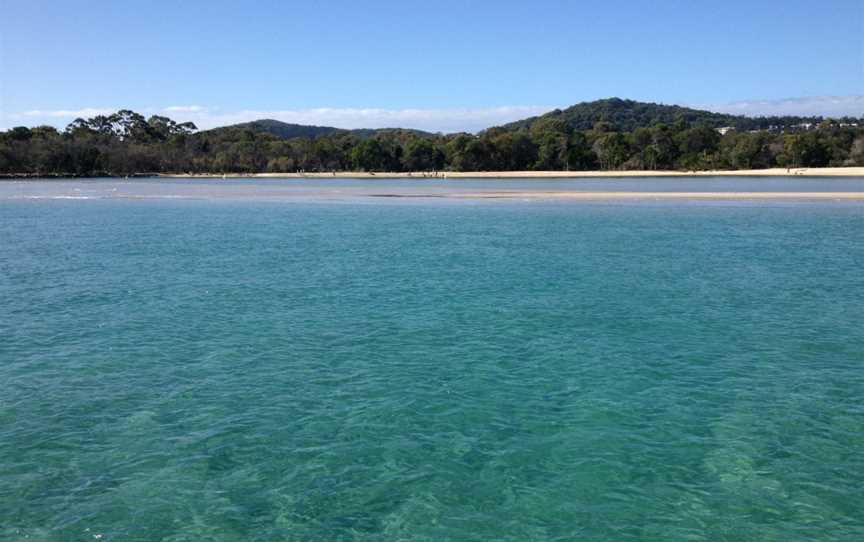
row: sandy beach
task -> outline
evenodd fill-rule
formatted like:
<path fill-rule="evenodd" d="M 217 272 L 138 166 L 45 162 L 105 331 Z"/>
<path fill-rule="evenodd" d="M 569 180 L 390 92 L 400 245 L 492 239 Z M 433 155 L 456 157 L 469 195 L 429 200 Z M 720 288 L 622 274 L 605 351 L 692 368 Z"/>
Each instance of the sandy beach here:
<path fill-rule="evenodd" d="M 500 192 L 490 192 L 455 194 L 445 196 L 451 198 L 516 199 L 566 199 L 589 200 L 618 199 L 689 199 L 712 200 L 737 200 L 754 199 L 787 200 L 864 200 L 864 192 L 663 192 L 603 191 L 561 191 L 553 192 L 504 191 Z"/>
<path fill-rule="evenodd" d="M 663 171 L 657 170 L 627 171 L 491 171 L 469 172 L 437 172 L 437 178 L 457 179 L 464 178 L 476 179 L 481 178 L 616 178 L 651 177 L 708 177 L 727 176 L 774 177 L 781 176 L 840 177 L 849 176 L 853 177 L 864 176 L 864 167 L 849 167 L 805 168 L 775 168 L 752 170 Z M 407 178 L 413 179 L 436 178 L 434 174 L 418 172 L 361 172 L 297 173 L 226 174 L 225 177 L 278 178 Z M 202 174 L 160 174 L 159 177 L 206 178 L 220 178 L 224 175 Z"/>

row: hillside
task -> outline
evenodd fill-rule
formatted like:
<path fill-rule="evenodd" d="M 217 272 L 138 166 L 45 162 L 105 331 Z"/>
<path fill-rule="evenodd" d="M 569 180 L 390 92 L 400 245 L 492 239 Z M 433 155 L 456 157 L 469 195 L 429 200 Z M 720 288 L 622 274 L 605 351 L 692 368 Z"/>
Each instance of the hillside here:
<path fill-rule="evenodd" d="M 697 170 L 864 166 L 864 119 L 827 120 L 797 117 L 748 118 L 674 106 L 610 99 L 580 104 L 473 135 L 465 133 L 438 134 L 402 129 L 343 130 L 331 127 L 295 125 L 274 120 L 263 120 L 194 133 L 195 125 L 154 115 L 149 118 L 129 110 L 73 121 L 63 133 L 50 126 L 13 128 L 0 134 L 0 174 L 23 175 L 133 175 L 137 173 L 226 173 L 374 171 L 452 171 Z M 738 130 L 714 130 L 727 125 Z"/>
<path fill-rule="evenodd" d="M 249 122 L 220 127 L 205 131 L 206 133 L 215 134 L 222 132 L 247 130 L 256 133 L 267 133 L 283 139 L 288 139 L 300 137 L 314 139 L 321 137 L 342 134 L 351 134 L 363 139 L 370 138 L 380 134 L 391 132 L 407 132 L 419 136 L 429 136 L 433 134 L 419 130 L 396 128 L 366 129 L 368 128 L 354 129 L 342 129 L 334 127 L 324 126 L 292 124 L 272 119 L 263 119 Z"/>
<path fill-rule="evenodd" d="M 597 122 L 605 122 L 611 124 L 614 130 L 628 132 L 640 127 L 648 127 L 660 124 L 670 125 L 682 120 L 686 126 L 703 125 L 716 128 L 730 126 L 740 130 L 767 129 L 772 126 L 785 127 L 805 122 L 818 123 L 822 117 L 746 117 L 695 109 L 676 105 L 668 105 L 613 98 L 584 102 L 562 109 L 557 109 L 545 114 L 505 124 L 502 128 L 513 130 L 528 128 L 542 119 L 561 119 L 573 130 L 591 130 Z"/>
<path fill-rule="evenodd" d="M 578 103 L 565 109 L 556 109 L 545 114 L 516 121 L 497 127 L 510 131 L 528 129 L 538 121 L 549 119 L 561 119 L 573 130 L 590 130 L 599 122 L 608 123 L 613 131 L 628 132 L 641 127 L 645 128 L 661 124 L 671 125 L 682 121 L 687 128 L 700 125 L 716 128 L 730 126 L 740 130 L 752 130 L 781 129 L 804 123 L 818 124 L 823 118 L 794 116 L 774 117 L 748 117 L 714 112 L 675 105 L 658 104 L 617 98 Z M 321 137 L 352 134 L 362 140 L 386 134 L 414 135 L 420 137 L 430 137 L 434 134 L 420 130 L 400 128 L 361 129 L 342 129 L 334 127 L 294 124 L 272 119 L 263 119 L 216 128 L 202 132 L 217 136 L 231 132 L 250 131 L 257 134 L 265 132 L 281 139 L 304 138 L 316 139 Z"/>
<path fill-rule="evenodd" d="M 345 131 L 334 127 L 293 124 L 271 119 L 263 119 L 254 121 L 225 126 L 208 130 L 208 132 L 215 132 L 225 130 L 247 130 L 257 133 L 268 133 L 284 139 L 299 137 L 315 138 Z"/>

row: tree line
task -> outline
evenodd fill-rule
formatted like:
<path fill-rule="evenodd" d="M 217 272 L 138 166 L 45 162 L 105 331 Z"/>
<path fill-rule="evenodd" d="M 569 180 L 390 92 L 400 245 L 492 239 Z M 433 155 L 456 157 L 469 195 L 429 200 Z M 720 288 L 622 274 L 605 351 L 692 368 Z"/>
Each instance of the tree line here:
<path fill-rule="evenodd" d="M 546 115 L 521 124 L 492 128 L 478 134 L 429 134 L 412 130 L 339 131 L 318 137 L 283 138 L 244 127 L 229 127 L 199 132 L 193 123 L 178 123 L 164 116 L 145 116 L 123 109 L 114 114 L 75 120 L 61 131 L 49 126 L 13 128 L 0 133 L 0 174 L 94 176 L 157 173 L 251 173 L 270 172 L 393 171 L 656 170 L 756 169 L 774 167 L 864 166 L 864 126 L 828 119 L 806 128 L 790 126 L 777 130 L 730 130 L 722 135 L 714 125 L 679 119 L 670 123 L 659 122 L 625 131 L 610 121 L 598 120 L 588 129 L 575 128 L 559 115 Z"/>
<path fill-rule="evenodd" d="M 714 128 L 731 127 L 741 131 L 760 130 L 777 131 L 793 128 L 800 125 L 818 123 L 822 118 L 786 115 L 782 116 L 764 116 L 752 117 L 701 110 L 675 105 L 667 105 L 615 98 L 608 98 L 573 105 L 565 109 L 556 109 L 540 116 L 527 118 L 504 125 L 505 128 L 529 128 L 533 123 L 550 118 L 562 120 L 575 130 L 591 130 L 598 120 L 610 123 L 619 131 L 630 132 L 640 127 L 647 127 L 659 124 L 674 124 L 680 120 L 690 126 L 702 125 Z M 859 119 L 845 117 L 837 120 L 842 124 L 856 123 Z"/>

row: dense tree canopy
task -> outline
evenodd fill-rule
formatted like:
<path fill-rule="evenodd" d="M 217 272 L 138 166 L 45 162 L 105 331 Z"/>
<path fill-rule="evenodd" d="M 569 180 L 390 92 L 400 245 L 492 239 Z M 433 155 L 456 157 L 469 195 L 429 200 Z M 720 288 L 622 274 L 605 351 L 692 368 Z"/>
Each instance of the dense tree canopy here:
<path fill-rule="evenodd" d="M 597 122 L 603 122 L 616 131 L 631 132 L 640 127 L 646 127 L 659 124 L 674 124 L 680 121 L 689 126 L 701 125 L 716 128 L 730 126 L 742 131 L 776 129 L 815 121 L 812 117 L 787 116 L 751 117 L 712 112 L 673 105 L 666 105 L 613 98 L 588 102 L 583 102 L 562 110 L 558 109 L 537 117 L 528 118 L 505 125 L 507 129 L 529 128 L 537 123 L 552 119 L 562 122 L 574 130 L 587 130 L 595 128 Z M 854 122 L 856 119 L 840 119 Z"/>
<path fill-rule="evenodd" d="M 405 171 L 588 170 L 745 169 L 775 167 L 864 166 L 864 121 L 853 119 L 828 120 L 787 117 L 770 120 L 726 116 L 682 108 L 616 100 L 602 100 L 475 134 L 460 133 L 446 135 L 396 129 L 354 131 L 281 124 L 273 120 L 198 132 L 193 123 L 178 123 L 164 116 L 145 117 L 130 110 L 73 121 L 62 132 L 52 127 L 16 127 L 0 133 L 0 175 L 126 175 L 138 173 L 219 173 L 367 171 Z M 717 120 L 730 121 L 740 129 L 717 130 Z M 280 133 L 308 133 L 302 137 L 281 137 Z M 744 128 L 769 122 L 766 129 Z M 588 111 L 594 111 L 590 124 L 584 119 Z"/>

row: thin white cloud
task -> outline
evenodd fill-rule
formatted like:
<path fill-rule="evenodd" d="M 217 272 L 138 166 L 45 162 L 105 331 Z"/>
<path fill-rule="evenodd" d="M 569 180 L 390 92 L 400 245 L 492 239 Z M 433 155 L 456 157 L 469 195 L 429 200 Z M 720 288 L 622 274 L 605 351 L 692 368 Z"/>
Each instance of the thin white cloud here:
<path fill-rule="evenodd" d="M 350 129 L 400 127 L 447 133 L 463 131 L 475 132 L 494 126 L 544 113 L 553 108 L 544 106 L 509 106 L 482 108 L 415 108 L 395 109 L 373 108 L 326 108 L 228 111 L 199 105 L 174 105 L 165 107 L 150 107 L 136 110 L 146 116 L 156 114 L 168 116 L 179 122 L 193 121 L 200 130 L 267 118 L 298 124 L 328 126 Z M 794 98 L 779 100 L 755 100 L 718 104 L 691 104 L 697 108 L 746 116 L 783 115 L 838 117 L 846 116 L 864 117 L 864 95 Z M 62 128 L 76 117 L 88 117 L 113 113 L 120 108 L 90 107 L 90 108 L 55 110 L 33 110 L 16 113 L 0 113 L 0 129 L 7 129 L 13 126 L 48 124 Z"/>
<path fill-rule="evenodd" d="M 507 106 L 490 108 L 464 108 L 430 109 L 416 108 L 400 109 L 362 108 L 325 108 L 282 110 L 245 110 L 230 112 L 213 112 L 209 111 L 191 112 L 183 120 L 192 120 L 199 128 L 204 129 L 261 119 L 272 119 L 295 124 L 330 126 L 349 129 L 362 128 L 383 128 L 392 127 L 411 128 L 437 132 L 453 132 L 462 131 L 475 132 L 496 125 L 543 113 L 552 108 L 537 106 Z"/>
<path fill-rule="evenodd" d="M 84 108 L 73 110 L 33 110 L 25 111 L 16 115 L 12 115 L 12 118 L 36 118 L 55 119 L 85 117 L 91 117 L 99 115 L 108 115 L 118 110 L 114 108 Z"/>
<path fill-rule="evenodd" d="M 177 105 L 160 108 L 146 108 L 137 110 L 146 116 L 154 114 L 166 115 L 178 121 L 193 121 L 201 130 L 260 119 L 273 119 L 296 124 L 327 126 L 350 129 L 399 127 L 446 133 L 462 131 L 474 132 L 493 126 L 544 113 L 553 108 L 541 106 L 508 106 L 485 108 L 417 108 L 395 109 L 371 108 L 317 108 L 305 109 L 225 111 L 198 105 Z M 60 127 L 78 117 L 88 117 L 115 112 L 118 108 L 86 108 L 75 110 L 34 110 L 6 116 L 7 121 L 0 124 L 11 125 L 23 123 L 28 125 L 51 124 Z"/>
<path fill-rule="evenodd" d="M 786 115 L 805 116 L 840 117 L 846 116 L 857 117 L 864 117 L 864 95 L 856 95 L 852 96 L 824 96 L 792 98 L 777 100 L 750 100 L 719 104 L 694 106 L 713 111 L 738 115 L 755 116 L 781 116 Z"/>
<path fill-rule="evenodd" d="M 193 113 L 206 112 L 207 108 L 197 105 L 189 105 L 187 106 L 171 106 L 163 108 L 162 111 L 168 113 Z"/>

